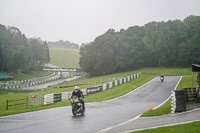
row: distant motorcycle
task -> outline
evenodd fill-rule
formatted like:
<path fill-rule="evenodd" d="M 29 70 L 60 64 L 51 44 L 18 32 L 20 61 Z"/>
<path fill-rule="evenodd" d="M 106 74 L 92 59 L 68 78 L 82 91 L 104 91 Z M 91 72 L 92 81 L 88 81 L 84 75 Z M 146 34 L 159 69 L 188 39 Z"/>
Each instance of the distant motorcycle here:
<path fill-rule="evenodd" d="M 162 83 L 164 80 L 164 76 L 161 76 L 160 79 Z"/>
<path fill-rule="evenodd" d="M 78 97 L 76 96 L 72 96 L 71 100 L 70 100 L 72 108 L 72 114 L 75 116 L 78 114 L 84 115 L 85 111 L 85 107 L 84 109 L 83 106 Z"/>

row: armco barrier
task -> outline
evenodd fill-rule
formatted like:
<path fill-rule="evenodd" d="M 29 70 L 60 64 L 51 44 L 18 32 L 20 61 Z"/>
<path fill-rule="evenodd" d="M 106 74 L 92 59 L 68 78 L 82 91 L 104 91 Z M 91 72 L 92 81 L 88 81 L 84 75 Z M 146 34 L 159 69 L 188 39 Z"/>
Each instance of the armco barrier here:
<path fill-rule="evenodd" d="M 55 93 L 54 96 L 54 103 L 57 102 L 61 101 L 62 99 L 62 94 L 60 93 Z"/>
<path fill-rule="evenodd" d="M 83 89 L 80 91 L 82 91 L 84 96 L 88 95 L 87 94 L 87 89 Z"/>
<path fill-rule="evenodd" d="M 54 95 L 52 94 L 47 94 L 45 95 L 44 96 L 44 105 L 46 105 L 54 103 Z"/>
<path fill-rule="evenodd" d="M 111 88 L 127 82 L 140 76 L 138 75 L 140 74 L 134 74 L 132 75 L 118 80 L 112 81 L 108 83 L 98 86 L 85 89 L 82 89 L 83 95 L 85 96 L 89 94 L 93 94 L 101 91 L 105 91 Z M 44 105 L 52 104 L 52 103 L 60 101 L 65 101 L 70 99 L 72 94 L 72 92 L 61 92 L 63 93 L 49 94 L 44 95 Z"/>
<path fill-rule="evenodd" d="M 99 86 L 99 92 L 103 91 L 103 86 Z"/>
<path fill-rule="evenodd" d="M 110 88 L 114 87 L 112 86 L 112 82 L 109 82 L 109 88 Z"/>
<path fill-rule="evenodd" d="M 106 86 L 106 90 L 110 88 L 109 85 L 109 83 L 107 83 Z"/>
<path fill-rule="evenodd" d="M 120 79 L 119 82 L 119 84 L 122 84 L 122 79 Z"/>
<path fill-rule="evenodd" d="M 124 83 L 126 83 L 126 78 L 124 78 Z"/>
<path fill-rule="evenodd" d="M 103 84 L 103 90 L 104 92 L 107 88 L 107 86 L 106 88 L 107 84 Z"/>
<path fill-rule="evenodd" d="M 25 84 L 26 87 L 33 86 L 31 85 L 39 84 L 39 82 L 33 83 L 29 83 L 32 81 L 38 80 L 39 79 L 43 79 L 49 77 L 54 76 L 55 72 L 50 75 L 38 78 L 30 79 L 26 80 L 22 81 L 24 80 L 20 81 L 13 81 L 5 83 L 4 82 L 4 86 L 1 88 L 0 89 L 11 89 L 20 88 L 22 84 Z M 48 80 L 44 81 L 46 82 L 50 81 Z M 53 79 L 55 80 L 58 78 Z"/>
<path fill-rule="evenodd" d="M 93 87 L 91 88 L 87 88 L 87 94 L 93 94 L 99 92 L 99 87 Z"/>
<path fill-rule="evenodd" d="M 171 98 L 172 102 L 171 100 L 171 105 L 172 109 L 171 107 L 171 113 L 175 113 L 176 105 L 176 100 L 175 93 L 176 92 L 172 91 Z"/>
<path fill-rule="evenodd" d="M 62 92 L 61 95 L 62 95 L 62 99 L 60 100 L 65 101 L 69 99 L 68 94 L 68 92 Z"/>
<path fill-rule="evenodd" d="M 115 82 L 113 80 L 112 85 L 112 87 L 115 87 Z"/>
<path fill-rule="evenodd" d="M 120 80 L 117 80 L 117 85 L 120 85 Z"/>

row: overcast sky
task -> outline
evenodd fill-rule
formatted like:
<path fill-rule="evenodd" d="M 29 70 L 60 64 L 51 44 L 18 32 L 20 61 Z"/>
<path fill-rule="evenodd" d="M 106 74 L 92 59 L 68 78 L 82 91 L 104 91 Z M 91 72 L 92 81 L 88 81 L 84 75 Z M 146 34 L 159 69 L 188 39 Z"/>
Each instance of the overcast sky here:
<path fill-rule="evenodd" d="M 149 22 L 154 21 L 165 21 L 178 19 L 182 20 L 190 15 L 200 15 L 200 0 L 0 0 L 0 24 L 8 26 L 13 26 L 19 28 L 21 32 L 29 38 L 35 37 L 39 37 L 43 40 L 50 41 L 57 41 L 61 39 L 65 41 L 67 40 L 79 44 L 93 41 L 98 36 L 104 33 L 111 28 L 117 31 L 121 29 L 127 29 L 128 27 L 137 25 L 141 26 Z"/>

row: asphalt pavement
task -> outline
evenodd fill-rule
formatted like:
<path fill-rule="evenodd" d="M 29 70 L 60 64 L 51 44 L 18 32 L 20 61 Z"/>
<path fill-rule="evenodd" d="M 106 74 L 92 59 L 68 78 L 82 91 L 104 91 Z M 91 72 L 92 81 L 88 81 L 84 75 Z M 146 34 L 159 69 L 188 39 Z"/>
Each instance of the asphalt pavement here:
<path fill-rule="evenodd" d="M 153 108 L 161 104 L 171 95 L 171 91 L 175 88 L 181 77 L 175 76 L 169 76 L 165 78 L 164 83 L 161 83 L 159 77 L 155 78 L 146 84 L 140 87 L 126 95 L 122 96 L 122 97 L 106 101 L 100 102 L 90 103 L 86 103 L 86 111 L 84 116 L 79 116 L 73 117 L 70 106 L 66 107 L 61 107 L 50 109 L 32 112 L 14 115 L 2 117 L 0 117 L 0 132 L 5 133 L 38 133 L 42 132 L 47 133 L 56 133 L 54 132 L 64 133 L 68 132 L 73 133 L 90 133 L 110 131 L 106 129 L 111 129 L 117 125 L 129 121 L 139 115 L 149 110 L 150 104 L 152 104 Z M 142 124 L 145 125 L 145 123 Z"/>

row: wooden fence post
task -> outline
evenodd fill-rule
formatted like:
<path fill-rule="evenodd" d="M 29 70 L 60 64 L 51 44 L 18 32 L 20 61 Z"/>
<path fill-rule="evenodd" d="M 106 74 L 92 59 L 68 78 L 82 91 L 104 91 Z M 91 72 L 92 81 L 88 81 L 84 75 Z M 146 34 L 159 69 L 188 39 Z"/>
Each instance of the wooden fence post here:
<path fill-rule="evenodd" d="M 26 102 L 26 108 L 28 108 L 28 97 L 27 95 Z"/>
<path fill-rule="evenodd" d="M 6 102 L 6 110 L 8 110 L 8 99 Z"/>

